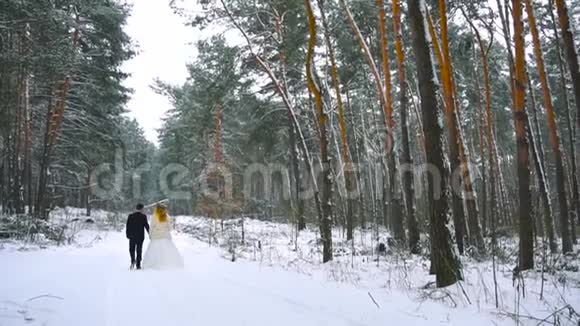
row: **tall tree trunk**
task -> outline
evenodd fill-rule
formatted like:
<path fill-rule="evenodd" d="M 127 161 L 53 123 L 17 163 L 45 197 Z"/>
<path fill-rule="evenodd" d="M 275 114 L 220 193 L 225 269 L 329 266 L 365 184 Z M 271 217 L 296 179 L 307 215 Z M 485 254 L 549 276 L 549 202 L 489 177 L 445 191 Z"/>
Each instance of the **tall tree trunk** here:
<path fill-rule="evenodd" d="M 292 122 L 291 117 L 289 117 L 289 142 L 290 146 L 291 162 L 293 173 L 295 189 L 294 188 L 295 196 L 296 210 L 295 215 L 297 219 L 297 226 L 299 231 L 306 229 L 306 222 L 304 212 L 305 208 L 304 204 L 304 200 L 300 197 L 303 190 L 302 185 L 302 180 L 300 170 L 299 162 L 298 149 L 296 143 L 296 134 L 295 127 Z"/>
<path fill-rule="evenodd" d="M 485 113 L 481 112 L 485 119 L 485 123 L 481 124 L 486 126 L 486 130 L 488 149 L 488 154 L 490 166 L 491 196 L 491 207 L 490 212 L 491 220 L 495 218 L 497 202 L 495 194 L 496 184 L 496 173 L 500 172 L 498 164 L 497 148 L 495 138 L 495 132 L 493 122 L 491 87 L 489 72 L 488 52 L 490 49 L 492 41 L 489 42 L 489 46 L 485 47 L 478 29 L 473 23 L 462 7 L 460 7 L 464 16 L 474 32 L 480 51 L 483 72 L 485 91 L 485 100 L 486 106 Z M 482 149 L 482 162 L 486 161 L 485 160 Z M 483 186 L 483 191 L 486 192 L 486 185 Z M 476 84 L 479 85 L 477 78 L 475 75 Z M 484 200 L 482 205 L 486 206 L 486 200 Z M 477 87 L 478 91 L 478 99 L 479 97 L 479 87 Z M 489 34 L 493 37 L 493 33 Z M 482 139 L 479 143 L 483 143 Z M 490 29 L 488 26 L 488 32 Z"/>
<path fill-rule="evenodd" d="M 555 0 L 558 16 L 559 23 L 561 31 L 561 35 L 568 65 L 572 81 L 577 112 L 576 117 L 576 125 L 578 130 L 580 130 L 580 69 L 578 61 L 578 57 L 577 48 L 574 43 L 574 38 L 572 32 L 572 27 L 569 20 L 568 9 L 565 0 Z"/>
<path fill-rule="evenodd" d="M 305 4 L 308 18 L 310 36 L 306 61 L 306 70 L 308 86 L 309 90 L 314 96 L 318 117 L 318 124 L 320 132 L 320 141 L 321 161 L 323 166 L 322 181 L 322 217 L 320 223 L 320 229 L 323 246 L 323 264 L 332 260 L 332 207 L 331 203 L 332 193 L 332 182 L 330 166 L 330 159 L 328 151 L 327 126 L 328 117 L 325 111 L 321 91 L 315 79 L 315 73 L 313 64 L 314 54 L 317 38 L 317 33 L 316 20 L 311 5 L 310 0 L 305 0 Z"/>
<path fill-rule="evenodd" d="M 481 106 L 480 90 L 479 83 L 476 78 L 476 81 L 477 100 L 479 108 L 479 117 L 478 121 L 479 133 L 479 153 L 481 161 L 482 166 L 481 173 L 482 178 L 481 185 L 481 193 L 482 197 L 481 202 L 482 214 L 481 212 L 482 220 L 482 233 L 486 234 L 489 220 L 487 209 L 488 203 L 487 180 L 488 173 L 486 161 L 486 153 L 485 151 L 486 143 L 484 135 L 484 130 L 486 125 L 485 118 L 485 113 L 483 110 L 483 106 Z"/>
<path fill-rule="evenodd" d="M 514 59 L 510 37 L 511 35 L 509 21 L 509 11 L 508 4 L 509 0 L 504 0 L 503 6 L 501 0 L 496 0 L 499 15 L 502 27 L 504 40 L 507 46 L 507 50 L 509 66 L 510 80 L 510 86 L 512 97 L 512 106 L 515 106 L 515 86 Z M 510 223 L 511 225 L 513 221 L 507 217 L 511 215 L 511 211 L 506 204 L 508 201 L 508 196 L 507 189 L 502 169 L 498 169 L 499 183 L 499 205 L 501 208 L 498 212 L 502 214 L 502 219 L 498 219 L 499 225 Z M 500 162 L 497 163 L 501 166 Z"/>
<path fill-rule="evenodd" d="M 451 137 L 451 141 L 455 140 L 454 146 L 456 146 L 459 161 L 458 172 L 460 172 L 467 197 L 465 200 L 467 209 L 470 242 L 481 254 L 485 254 L 485 246 L 482 234 L 476 193 L 471 178 L 468 155 L 460 123 L 460 110 L 453 72 L 453 65 L 449 43 L 447 20 L 446 0 L 439 0 L 439 6 L 441 18 L 441 37 L 444 61 L 445 65 L 441 68 L 445 71 L 444 78 L 445 76 L 444 84 L 449 94 L 444 97 L 449 102 L 450 113 L 452 124 L 450 124 L 454 130 L 455 138 Z M 461 189 L 457 189 L 453 192 L 461 193 Z"/>
<path fill-rule="evenodd" d="M 383 123 L 386 130 L 385 147 L 387 154 L 393 148 L 393 136 L 388 119 L 389 113 L 393 110 L 388 108 L 388 102 L 380 76 L 371 51 L 352 15 L 350 10 L 347 5 L 345 0 L 340 0 L 341 7 L 346 15 L 349 24 L 363 52 L 364 57 L 368 64 L 374 79 L 375 86 L 381 105 L 383 116 Z M 388 205 L 389 201 L 386 192 L 383 191 L 383 212 L 385 215 L 390 207 L 400 207 L 396 201 L 392 201 L 394 205 Z M 404 239 L 404 230 L 398 229 L 395 233 L 395 238 Z M 401 223 L 396 223 L 402 227 L 402 217 L 400 216 L 396 218 L 400 220 Z M 391 159 L 391 155 L 387 155 L 387 159 Z M 387 185 L 383 185 L 386 190 Z M 394 172 L 394 168 L 388 171 L 393 171 Z"/>
<path fill-rule="evenodd" d="M 394 239 L 401 244 L 405 242 L 405 238 L 404 217 L 401 211 L 401 196 L 399 192 L 400 187 L 396 187 L 398 171 L 397 170 L 396 153 L 394 150 L 395 144 L 394 131 L 395 123 L 393 111 L 392 85 L 390 68 L 389 49 L 389 45 L 386 24 L 386 17 L 384 5 L 384 0 L 376 0 L 379 13 L 379 29 L 381 42 L 380 43 L 383 67 L 386 104 L 386 110 L 388 141 L 386 150 L 387 150 L 388 187 L 389 210 L 388 215 L 392 226 Z"/>
<path fill-rule="evenodd" d="M 323 4 L 323 0 L 318 0 L 318 5 L 320 9 L 325 41 L 331 64 L 331 75 L 334 89 L 336 96 L 339 118 L 339 122 L 342 145 L 341 154 L 343 161 L 343 171 L 346 185 L 347 207 L 346 218 L 347 240 L 352 240 L 354 227 L 356 199 L 354 197 L 356 189 L 356 181 L 349 149 L 348 142 L 347 129 L 343 101 L 340 88 L 340 81 L 334 48 L 332 44 Z"/>
<path fill-rule="evenodd" d="M 512 107 L 515 107 L 515 84 L 514 59 L 510 37 L 511 35 L 509 21 L 509 15 L 508 4 L 509 0 L 504 0 L 505 5 L 502 5 L 502 0 L 496 0 L 497 5 L 503 33 L 502 33 L 507 50 L 509 66 L 509 72 L 510 82 L 509 82 L 512 98 Z M 500 156 L 498 152 L 498 181 L 499 188 L 498 195 L 499 202 L 498 203 L 500 208 L 498 212 L 501 214 L 501 220 L 498 214 L 498 225 L 506 224 L 508 222 L 508 216 L 511 212 L 506 205 L 507 199 L 507 189 L 503 175 L 501 163 L 499 160 Z"/>
<path fill-rule="evenodd" d="M 560 224 L 562 239 L 562 249 L 564 253 L 572 251 L 572 242 L 570 232 L 570 221 L 567 198 L 566 197 L 566 180 L 561 147 L 561 142 L 554 109 L 549 82 L 547 76 L 544 60 L 542 47 L 531 0 L 524 0 L 532 36 L 535 56 L 543 94 L 544 104 L 547 114 L 549 133 L 556 166 L 556 183 L 560 208 Z"/>
<path fill-rule="evenodd" d="M 25 144 L 24 153 L 24 162 L 23 179 L 25 184 L 26 194 L 26 205 L 28 208 L 28 213 L 31 214 L 33 209 L 32 176 L 32 117 L 30 105 L 30 98 L 29 94 L 30 86 L 30 81 L 29 76 L 27 71 L 24 83 L 25 91 L 25 110 L 24 114 L 25 124 L 25 133 L 24 140 Z"/>
<path fill-rule="evenodd" d="M 448 203 L 449 191 L 447 180 L 448 173 L 446 165 L 446 158 L 443 147 L 443 132 L 442 127 L 439 123 L 440 109 L 437 99 L 437 86 L 434 79 L 433 68 L 426 35 L 425 18 L 419 0 L 409 0 L 408 4 L 410 25 L 412 29 L 414 54 L 415 54 L 421 104 L 427 163 L 434 167 L 442 176 L 438 183 L 432 174 L 429 178 L 428 195 L 431 213 L 430 217 L 432 261 L 436 275 L 436 282 L 438 287 L 443 287 L 453 284 L 462 279 L 462 267 L 453 245 L 451 232 L 448 227 L 449 223 L 449 207 Z"/>
<path fill-rule="evenodd" d="M 8 151 L 9 125 L 4 121 L 2 121 L 2 128 L 0 128 L 0 207 L 0 213 L 8 213 L 7 209 L 8 207 L 7 193 L 9 188 L 7 184 L 8 182 L 8 173 L 7 168 L 8 162 Z M 7 65 L 0 65 L 0 112 L 4 118 L 8 112 L 7 108 L 8 104 L 6 100 L 7 86 L 8 83 L 7 78 L 8 75 L 7 70 L 8 69 Z"/>
<path fill-rule="evenodd" d="M 553 11 L 553 0 L 549 0 L 549 8 L 548 12 L 550 16 L 554 32 L 556 44 L 558 67 L 559 67 L 560 85 L 563 97 L 564 108 L 566 112 L 566 119 L 568 131 L 568 140 L 570 147 L 571 166 L 572 200 L 571 211 L 576 213 L 575 214 L 580 224 L 580 191 L 578 183 L 578 169 L 577 152 L 575 144 L 576 140 L 576 136 L 572 124 L 571 112 L 566 83 L 565 70 L 563 62 L 563 58 L 561 48 L 560 38 L 557 31 L 556 20 Z M 573 217 L 571 217 L 571 229 L 572 241 L 577 243 L 575 221 Z M 580 130 L 577 126 L 576 130 Z"/>
<path fill-rule="evenodd" d="M 486 139 L 484 135 L 486 129 L 486 112 L 482 104 L 481 87 L 479 80 L 477 65 L 473 65 L 473 78 L 475 86 L 475 90 L 477 109 L 477 123 L 476 128 L 478 135 L 479 155 L 481 162 L 481 174 L 482 180 L 480 189 L 482 197 L 481 202 L 481 215 L 482 219 L 481 224 L 482 230 L 482 234 L 485 234 L 489 222 L 487 209 L 488 203 L 488 198 L 487 181 L 488 173 L 485 148 L 486 148 Z M 477 56 L 475 43 L 472 45 L 474 60 Z M 473 26 L 469 19 L 461 7 L 463 14 L 472 27 Z M 476 153 L 475 144 L 471 152 Z M 477 44 L 481 47 L 481 42 Z"/>
<path fill-rule="evenodd" d="M 392 0 L 393 10 L 393 29 L 395 37 L 398 68 L 399 92 L 401 127 L 401 136 L 402 154 L 400 160 L 401 164 L 408 168 L 402 170 L 403 188 L 406 211 L 408 235 L 408 245 L 412 253 L 419 253 L 419 245 L 420 235 L 416 215 L 415 196 L 413 174 L 412 170 L 410 169 L 413 165 L 413 161 L 411 157 L 410 149 L 408 115 L 408 102 L 407 95 L 408 89 L 406 73 L 405 56 L 401 23 L 401 7 L 400 0 Z"/>
<path fill-rule="evenodd" d="M 12 188 L 13 192 L 13 202 L 16 214 L 22 214 L 26 211 L 24 209 L 25 203 L 24 199 L 23 182 L 24 170 L 23 166 L 24 162 L 23 154 L 25 145 L 24 140 L 25 126 L 24 117 L 27 107 L 25 94 L 26 90 L 24 83 L 26 77 L 22 64 L 17 69 L 17 92 L 16 111 L 14 125 L 14 157 L 13 166 L 14 168 L 12 172 L 13 182 Z M 18 47 L 21 54 L 23 53 L 22 46 L 22 36 L 18 41 Z"/>
<path fill-rule="evenodd" d="M 552 208 L 551 206 L 549 186 L 545 171 L 543 148 L 537 114 L 534 91 L 532 87 L 531 81 L 528 77 L 528 84 L 530 95 L 530 111 L 532 114 L 534 125 L 529 116 L 527 117 L 528 135 L 530 142 L 530 147 L 532 151 L 538 183 L 540 190 L 540 196 L 542 201 L 542 205 L 544 209 L 543 218 L 543 227 L 548 239 L 550 250 L 553 254 L 557 252 L 557 245 L 555 237 L 554 228 Z M 537 136 L 535 136 L 534 129 Z"/>
<path fill-rule="evenodd" d="M 45 200 L 47 187 L 48 167 L 49 159 L 50 125 L 51 117 L 53 113 L 53 96 L 51 96 L 47 105 L 48 111 L 46 115 L 46 121 L 44 135 L 43 140 L 44 138 L 40 162 L 38 180 L 38 184 L 36 193 L 35 214 L 39 217 L 43 218 L 47 218 L 48 211 L 47 213 L 45 206 Z"/>
<path fill-rule="evenodd" d="M 454 110 L 454 102 L 451 87 L 448 83 L 450 80 L 444 57 L 435 30 L 431 16 L 427 13 L 427 21 L 436 57 L 440 66 L 440 71 L 444 96 L 445 117 L 447 122 L 448 140 L 450 155 L 450 163 L 452 174 L 460 169 L 460 162 L 458 144 L 458 132 Z M 466 231 L 465 214 L 462 196 L 461 195 L 461 189 L 452 189 L 451 193 L 452 199 L 452 208 L 455 230 L 455 235 L 460 255 L 464 253 Z"/>
<path fill-rule="evenodd" d="M 23 158 L 24 160 L 21 180 L 23 180 L 24 202 L 29 214 L 32 212 L 32 159 L 32 117 L 30 103 L 30 69 L 28 64 L 23 64 L 23 75 L 22 106 L 23 110 L 22 115 L 24 120 L 23 123 L 24 132 L 23 141 Z M 25 57 L 30 55 L 30 47 L 28 37 L 29 32 L 30 34 L 30 24 L 26 22 L 21 38 L 22 56 Z"/>
<path fill-rule="evenodd" d="M 460 114 L 458 101 L 453 73 L 453 66 L 449 46 L 446 9 L 446 5 L 445 0 L 440 0 L 439 4 L 441 19 L 442 48 L 439 45 L 437 37 L 430 15 L 427 18 L 436 56 L 441 67 L 441 78 L 443 82 L 444 100 L 448 125 L 449 143 L 451 155 L 451 163 L 452 171 L 460 173 L 461 180 L 465 189 L 465 193 L 469 196 L 465 200 L 469 225 L 470 236 L 472 244 L 478 249 L 480 253 L 485 253 L 485 248 L 477 204 L 477 198 L 471 177 L 471 174 L 468 162 L 468 155 L 462 133 L 460 121 Z M 463 188 L 453 189 L 453 199 L 454 215 L 456 227 L 456 236 L 466 237 L 465 215 L 463 208 L 462 192 Z M 463 245 L 462 240 L 457 242 L 461 253 L 463 250 Z M 459 214 L 455 214 L 456 210 Z"/>
<path fill-rule="evenodd" d="M 529 148 L 526 130 L 526 113 L 525 109 L 526 73 L 524 39 L 524 31 L 522 17 L 522 4 L 521 0 L 513 0 L 513 16 L 514 32 L 515 54 L 515 74 L 514 115 L 517 145 L 518 186 L 519 190 L 519 234 L 520 238 L 519 253 L 519 270 L 525 270 L 533 268 L 534 264 L 533 255 L 534 246 L 533 235 L 533 225 L 531 207 L 530 180 L 529 157 Z"/>

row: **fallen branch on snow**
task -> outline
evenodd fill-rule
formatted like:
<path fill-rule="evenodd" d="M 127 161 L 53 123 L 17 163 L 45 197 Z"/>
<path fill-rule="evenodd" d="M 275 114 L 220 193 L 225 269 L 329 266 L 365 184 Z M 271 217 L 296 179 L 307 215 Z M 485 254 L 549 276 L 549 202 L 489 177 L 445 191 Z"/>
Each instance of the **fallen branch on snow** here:
<path fill-rule="evenodd" d="M 373 302 L 377 307 L 379 309 L 380 309 L 380 305 L 378 303 L 374 298 L 370 292 L 368 292 L 369 297 L 370 297 Z"/>

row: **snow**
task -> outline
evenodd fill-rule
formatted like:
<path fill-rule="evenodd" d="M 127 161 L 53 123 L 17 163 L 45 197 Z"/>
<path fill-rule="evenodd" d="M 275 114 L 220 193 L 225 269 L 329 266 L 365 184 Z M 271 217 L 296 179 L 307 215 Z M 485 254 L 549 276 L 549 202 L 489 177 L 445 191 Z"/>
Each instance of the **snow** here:
<path fill-rule="evenodd" d="M 176 240 L 186 258 L 186 269 L 181 271 L 157 272 L 144 270 L 135 272 L 127 270 L 126 242 L 121 233 L 109 233 L 98 245 L 88 249 L 61 248 L 54 250 L 30 252 L 5 252 L 0 255 L 3 265 L 3 278 L 11 281 L 0 284 L 0 291 L 2 298 L 0 325 L 190 325 L 194 324 L 207 325 L 355 325 L 378 324 L 384 319 L 380 310 L 370 302 L 367 293 L 352 287 L 319 282 L 303 275 L 267 268 L 251 263 L 232 263 L 220 258 L 220 254 L 205 245 L 179 235 Z M 417 319 L 402 312 L 394 312 L 393 318 L 410 321 Z M 56 297 L 47 297 L 27 302 L 28 298 L 48 293 Z"/>
<path fill-rule="evenodd" d="M 220 226 L 205 218 L 185 216 L 175 217 L 177 229 L 174 239 L 185 260 L 185 269 L 170 271 L 128 271 L 127 242 L 122 231 L 102 225 L 111 224 L 111 216 L 122 215 L 96 211 L 94 218 L 98 223 L 77 232 L 71 245 L 41 249 L 16 243 L 0 244 L 0 258 L 3 280 L 0 284 L 0 326 L 35 325 L 59 326 L 94 325 L 381 325 L 389 324 L 428 325 L 435 324 L 466 325 L 514 325 L 514 320 L 509 315 L 515 313 L 514 304 L 518 299 L 520 314 L 542 319 L 567 303 L 580 312 L 579 272 L 546 274 L 543 302 L 539 300 L 540 274 L 535 272 L 525 274 L 526 297 L 517 296 L 509 264 L 498 263 L 500 310 L 494 307 L 491 263 L 463 259 L 466 281 L 460 285 L 439 290 L 424 286 L 434 279 L 428 275 L 428 262 L 420 256 L 410 256 L 391 251 L 377 263 L 371 248 L 377 244 L 370 232 L 356 232 L 354 245 L 342 239 L 340 230 L 334 229 L 335 260 L 329 264 L 321 264 L 316 229 L 302 231 L 295 243 L 296 235 L 291 225 L 244 219 L 245 246 L 240 244 L 239 221 L 226 222 L 223 233 Z M 220 245 L 209 247 L 207 239 L 211 227 L 218 227 L 214 238 Z M 522 325 L 535 325 L 539 322 L 521 318 Z M 499 247 L 512 248 L 513 243 L 504 240 Z M 231 261 L 233 251 L 236 256 L 235 262 Z M 568 321 L 562 316 L 562 325 Z M 68 215 L 78 214 L 69 210 Z"/>

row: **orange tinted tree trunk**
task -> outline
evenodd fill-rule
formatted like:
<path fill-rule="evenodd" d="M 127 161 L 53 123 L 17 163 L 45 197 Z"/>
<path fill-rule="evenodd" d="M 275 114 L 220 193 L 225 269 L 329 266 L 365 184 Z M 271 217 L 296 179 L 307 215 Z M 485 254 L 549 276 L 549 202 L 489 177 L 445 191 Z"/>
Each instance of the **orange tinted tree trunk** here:
<path fill-rule="evenodd" d="M 566 121 L 568 129 L 568 140 L 570 148 L 571 174 L 572 191 L 571 206 L 571 211 L 575 213 L 579 222 L 580 220 L 580 191 L 578 183 L 578 165 L 576 147 L 575 142 L 577 138 L 573 125 L 570 106 L 568 98 L 564 62 L 562 55 L 561 47 L 557 45 L 557 59 L 559 71 L 559 77 L 560 85 L 563 96 L 562 101 L 564 104 L 564 108 L 566 111 Z M 548 0 L 549 8 L 548 12 L 550 16 L 555 37 L 555 42 L 559 45 L 561 44 L 557 29 L 557 23 L 553 11 L 553 0 Z M 570 218 L 572 240 L 575 245 L 577 241 L 575 229 L 575 221 L 573 217 Z"/>
<path fill-rule="evenodd" d="M 436 283 L 438 287 L 444 287 L 455 283 L 462 279 L 462 268 L 453 244 L 451 231 L 448 226 L 450 209 L 448 202 L 449 197 L 448 172 L 445 165 L 447 160 L 443 146 L 443 128 L 439 123 L 441 111 L 437 98 L 437 86 L 433 72 L 433 65 L 426 33 L 425 19 L 420 0 L 408 0 L 409 19 L 413 40 L 413 49 L 416 61 L 420 97 L 427 163 L 433 167 L 441 177 L 438 181 L 433 174 L 428 176 L 428 198 L 430 210 L 430 225 L 432 266 L 436 275 Z"/>
<path fill-rule="evenodd" d="M 352 240 L 354 227 L 356 201 L 354 198 L 356 187 L 356 182 L 351 158 L 349 152 L 347 129 L 345 117 L 343 101 L 340 89 L 340 80 L 337 66 L 335 52 L 331 40 L 327 21 L 323 6 L 323 0 L 318 0 L 318 5 L 320 9 L 326 45 L 331 65 L 331 76 L 336 97 L 339 117 L 339 122 L 342 144 L 341 153 L 344 163 L 343 172 L 345 177 L 347 201 L 347 216 L 346 220 L 347 232 L 347 240 Z"/>
<path fill-rule="evenodd" d="M 384 5 L 384 0 L 375 0 L 378 6 L 380 43 L 383 68 L 386 103 L 387 132 L 391 140 L 387 149 L 387 158 L 388 180 L 389 189 L 388 193 L 389 203 L 389 214 L 388 218 L 393 231 L 394 238 L 400 243 L 405 243 L 405 233 L 403 217 L 401 210 L 401 206 L 400 197 L 395 186 L 397 182 L 397 174 L 396 153 L 394 150 L 394 130 L 395 122 L 393 114 L 393 107 L 392 88 L 390 68 L 389 49 L 389 45 L 386 24 L 386 17 Z"/>
<path fill-rule="evenodd" d="M 534 267 L 533 252 L 534 248 L 533 233 L 533 224 L 531 214 L 531 206 L 529 156 L 529 148 L 526 130 L 526 115 L 525 106 L 526 76 L 525 55 L 524 32 L 522 17 L 522 0 L 513 0 L 513 14 L 515 57 L 514 110 L 514 115 L 517 146 L 517 156 L 519 199 L 519 235 L 520 239 L 519 250 L 519 270 L 526 270 Z"/>
<path fill-rule="evenodd" d="M 555 0 L 559 23 L 561 31 L 561 36 L 565 50 L 566 60 L 568 64 L 569 70 L 572 80 L 577 111 L 576 117 L 577 121 L 576 120 L 577 129 L 580 130 L 580 69 L 578 61 L 578 57 L 577 48 L 574 43 L 574 38 L 572 32 L 572 27 L 569 20 L 568 9 L 565 0 Z"/>
<path fill-rule="evenodd" d="M 445 116 L 447 121 L 448 141 L 450 156 L 450 164 L 452 172 L 457 171 L 460 167 L 457 127 L 453 106 L 454 102 L 449 81 L 447 69 L 445 67 L 445 61 L 437 35 L 434 26 L 431 15 L 427 13 L 427 21 L 434 51 L 440 67 L 440 72 L 444 97 Z M 463 200 L 460 193 L 461 189 L 452 189 L 452 211 L 455 229 L 455 236 L 460 255 L 464 253 L 466 232 L 465 214 Z"/>
<path fill-rule="evenodd" d="M 305 0 L 305 4 L 308 18 L 310 39 L 309 39 L 307 56 L 306 61 L 306 70 L 308 87 L 310 91 L 314 96 L 317 113 L 319 132 L 320 130 L 320 141 L 321 161 L 323 166 L 321 203 L 322 213 L 320 224 L 320 230 L 323 247 L 323 264 L 332 260 L 332 207 L 331 203 L 332 197 L 332 179 L 330 167 L 330 160 L 328 150 L 327 125 L 327 115 L 325 111 L 321 91 L 314 77 L 315 73 L 313 64 L 314 58 L 314 51 L 316 46 L 317 34 L 316 20 L 311 5 L 310 0 Z"/>
<path fill-rule="evenodd" d="M 407 95 L 408 89 L 406 73 L 405 55 L 401 25 L 401 7 L 400 0 L 392 0 L 393 10 L 393 29 L 395 37 L 398 68 L 399 94 L 401 126 L 401 141 L 402 151 L 400 159 L 401 165 L 405 166 L 408 168 L 401 170 L 406 211 L 408 235 L 408 245 L 412 253 L 419 253 L 419 245 L 420 235 L 416 218 L 415 195 L 413 180 L 413 173 L 411 169 L 413 162 L 410 152 L 410 147 L 408 125 L 408 100 Z"/>
<path fill-rule="evenodd" d="M 340 4 L 346 16 L 348 22 L 357 40 L 373 76 L 376 91 L 379 98 L 380 104 L 383 110 L 384 124 L 385 130 L 386 128 L 385 148 L 387 152 L 392 146 L 393 137 L 392 136 L 387 118 L 387 101 L 380 75 L 372 54 L 350 10 L 347 5 L 345 0 L 340 0 Z M 386 189 L 387 185 L 384 179 L 383 186 L 383 206 L 384 208 L 387 202 L 385 197 L 387 193 Z M 389 209 L 385 207 L 385 212 Z"/>
<path fill-rule="evenodd" d="M 468 160 L 468 154 L 466 148 L 459 118 L 460 114 L 460 110 L 453 72 L 453 63 L 449 46 L 449 41 L 447 21 L 446 0 L 439 0 L 439 4 L 441 19 L 441 36 L 444 64 L 442 68 L 442 75 L 445 79 L 443 82 L 445 86 L 444 89 L 449 94 L 445 96 L 446 101 L 450 101 L 448 108 L 448 121 L 451 120 L 450 128 L 456 129 L 449 135 L 454 134 L 455 139 L 452 138 L 450 142 L 455 140 L 454 147 L 456 145 L 459 163 L 458 171 L 461 175 L 466 196 L 465 200 L 467 209 L 470 243 L 477 248 L 481 254 L 485 253 L 485 246 L 480 221 L 476 192 L 473 186 Z M 461 194 L 462 189 L 455 189 L 453 192 Z"/>
<path fill-rule="evenodd" d="M 546 70 L 544 62 L 544 58 L 539 33 L 531 0 L 524 0 L 533 42 L 535 56 L 541 85 L 543 94 L 544 106 L 546 110 L 548 122 L 550 140 L 555 161 L 556 167 L 556 183 L 560 208 L 560 228 L 562 239 L 562 251 L 565 253 L 572 251 L 572 244 L 570 232 L 568 205 L 566 195 L 566 179 L 562 155 L 560 137 L 556 121 L 556 117 Z"/>
<path fill-rule="evenodd" d="M 488 158 L 490 166 L 491 199 L 491 207 L 490 211 L 491 219 L 495 219 L 496 207 L 496 202 L 495 193 L 497 176 L 496 175 L 499 169 L 497 155 L 497 148 L 494 134 L 493 115 L 492 107 L 491 84 L 489 72 L 489 65 L 488 56 L 489 46 L 486 47 L 477 28 L 462 8 L 461 9 L 464 16 L 474 32 L 475 36 L 480 52 L 483 72 L 485 92 L 485 113 L 481 113 L 485 118 L 485 123 L 481 123 L 486 127 L 486 138 L 488 146 Z M 482 161 L 484 161 L 483 150 L 482 152 Z M 486 200 L 482 201 L 486 206 Z M 483 139 L 479 141 L 483 144 Z M 486 218 L 484 213 L 484 219 Z"/>

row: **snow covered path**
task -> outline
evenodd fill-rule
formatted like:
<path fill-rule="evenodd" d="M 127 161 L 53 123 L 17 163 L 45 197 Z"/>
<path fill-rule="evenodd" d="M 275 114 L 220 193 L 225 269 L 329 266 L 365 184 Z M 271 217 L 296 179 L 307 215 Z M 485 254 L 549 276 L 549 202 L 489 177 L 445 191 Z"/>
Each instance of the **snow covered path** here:
<path fill-rule="evenodd" d="M 492 315 L 481 312 L 475 319 L 476 308 L 451 309 L 436 303 L 417 303 L 401 293 L 389 293 L 378 288 L 373 294 L 382 308 L 378 309 L 368 296 L 368 291 L 345 284 L 321 281 L 307 276 L 267 267 L 261 267 L 258 263 L 240 261 L 232 263 L 220 257 L 218 252 L 205 244 L 181 235 L 176 236 L 176 243 L 185 257 L 186 269 L 179 271 L 128 271 L 127 243 L 122 233 L 106 233 L 106 238 L 89 248 L 68 247 L 28 252 L 0 251 L 0 326 L 24 325 L 69 326 L 194 325 L 381 325 L 389 324 L 398 325 L 452 324 L 489 325 Z M 31 298 L 48 294 L 60 298 L 42 297 L 26 302 Z"/>

